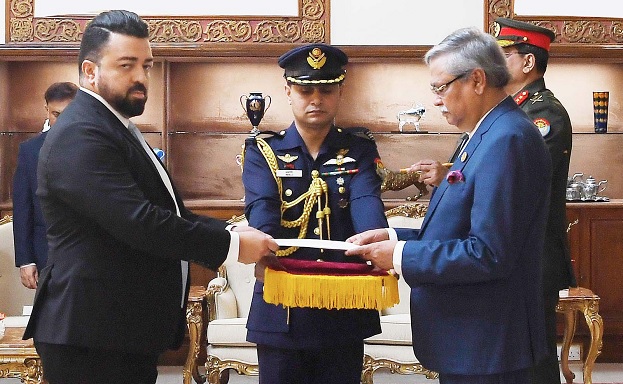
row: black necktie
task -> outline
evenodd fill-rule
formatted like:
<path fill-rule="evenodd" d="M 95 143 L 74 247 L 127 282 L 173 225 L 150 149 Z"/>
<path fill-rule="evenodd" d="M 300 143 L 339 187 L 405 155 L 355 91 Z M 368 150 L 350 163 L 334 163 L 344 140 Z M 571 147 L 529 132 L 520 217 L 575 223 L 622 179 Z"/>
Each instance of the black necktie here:
<path fill-rule="evenodd" d="M 456 159 L 461 152 L 467 142 L 469 138 L 469 134 L 465 132 L 463 132 L 457 142 L 456 147 L 449 159 L 448 162 L 450 163 L 454 163 Z"/>

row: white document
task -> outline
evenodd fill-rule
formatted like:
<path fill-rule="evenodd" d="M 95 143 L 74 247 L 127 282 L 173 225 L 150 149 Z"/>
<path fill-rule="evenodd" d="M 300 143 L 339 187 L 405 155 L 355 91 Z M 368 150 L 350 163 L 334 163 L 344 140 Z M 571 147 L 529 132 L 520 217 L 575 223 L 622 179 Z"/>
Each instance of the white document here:
<path fill-rule="evenodd" d="M 352 243 L 348 243 L 343 241 L 323 240 L 317 239 L 275 239 L 278 245 L 282 247 L 302 247 L 324 249 L 343 250 L 347 250 L 356 248 L 359 246 Z"/>

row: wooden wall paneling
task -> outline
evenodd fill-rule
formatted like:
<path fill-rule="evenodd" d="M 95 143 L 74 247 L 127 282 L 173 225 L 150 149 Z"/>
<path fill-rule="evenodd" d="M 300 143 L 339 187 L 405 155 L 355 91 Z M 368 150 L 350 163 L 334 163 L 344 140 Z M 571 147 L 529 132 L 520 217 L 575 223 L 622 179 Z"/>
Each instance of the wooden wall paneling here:
<path fill-rule="evenodd" d="M 608 184 L 606 189 L 601 195 L 613 198 L 619 198 L 623 197 L 623 172 L 621 172 L 621 166 L 623 163 L 623 134 L 610 133 L 606 134 L 590 134 L 574 134 L 573 139 L 573 146 L 569 174 L 572 175 L 578 172 L 584 173 L 585 177 L 592 176 L 598 180 L 608 180 Z"/>
<path fill-rule="evenodd" d="M 10 100 L 9 83 L 10 72 L 9 69 L 9 62 L 0 61 L 0 126 L 2 131 L 5 131 L 9 120 L 9 104 Z"/>
<path fill-rule="evenodd" d="M 605 362 L 623 362 L 623 294 L 620 288 L 620 277 L 623 273 L 623 264 L 621 260 L 623 253 L 623 245 L 620 235 L 623 231 L 623 201 L 619 199 L 608 203 L 567 203 L 567 218 L 572 222 L 578 219 L 578 223 L 571 227 L 569 239 L 573 259 L 579 286 L 589 288 L 600 297 L 599 312 L 603 319 L 604 325 L 603 349 L 598 361 Z M 588 328 L 579 320 L 578 333 L 579 339 L 587 348 L 588 338 Z"/>
<path fill-rule="evenodd" d="M 214 133 L 225 132 L 248 133 L 252 127 L 240 102 L 240 97 L 251 92 L 260 92 L 271 97 L 271 102 L 260 125 L 261 130 L 279 130 L 288 126 L 292 120 L 290 109 L 284 91 L 284 82 L 282 69 L 278 67 L 276 58 L 269 59 L 240 58 L 227 62 L 171 62 L 171 78 L 170 85 L 172 97 L 170 102 L 171 132 L 210 132 Z"/>
<path fill-rule="evenodd" d="M 157 60 L 152 68 L 150 78 L 148 92 L 148 99 L 143 114 L 132 118 L 132 120 L 139 128 L 143 134 L 148 133 L 157 133 L 161 135 L 167 131 L 166 120 L 166 104 L 165 100 L 166 94 L 166 77 L 165 70 L 166 64 L 162 61 Z M 162 143 L 157 147 L 162 148 Z"/>
<path fill-rule="evenodd" d="M 614 208 L 610 209 L 594 209 L 587 213 L 588 224 L 590 232 L 590 282 L 591 288 L 600 298 L 600 312 L 608 329 L 609 333 L 623 334 L 623 292 L 621 288 L 620 279 L 623 274 L 623 242 L 620 237 L 623 232 L 623 208 Z"/>
<path fill-rule="evenodd" d="M 20 143 L 36 135 L 37 133 L 3 132 L 0 132 L 0 204 L 10 209 L 12 197 L 12 184 L 16 166 L 18 149 Z"/>
<path fill-rule="evenodd" d="M 574 203 L 567 203 L 567 218 L 569 225 L 567 233 L 568 237 L 571 261 L 575 275 L 579 285 L 582 286 L 582 282 L 580 278 L 580 271 L 579 271 L 581 260 L 580 242 L 583 226 L 579 223 L 585 219 L 581 215 L 581 209 L 574 209 Z"/>
<path fill-rule="evenodd" d="M 198 199 L 202 200 L 213 199 L 235 200 L 242 198 L 244 193 L 242 183 L 240 167 L 236 164 L 236 155 L 241 153 L 243 143 L 248 134 L 217 134 L 178 132 L 169 133 L 169 169 L 177 187 L 184 199 Z"/>
<path fill-rule="evenodd" d="M 46 115 L 44 93 L 51 83 L 62 81 L 71 81 L 78 85 L 78 66 L 76 62 L 51 62 L 47 63 L 23 61 L 9 62 L 10 77 L 9 82 L 10 107 L 8 112 L 11 124 L 10 129 L 21 132 L 41 132 Z"/>

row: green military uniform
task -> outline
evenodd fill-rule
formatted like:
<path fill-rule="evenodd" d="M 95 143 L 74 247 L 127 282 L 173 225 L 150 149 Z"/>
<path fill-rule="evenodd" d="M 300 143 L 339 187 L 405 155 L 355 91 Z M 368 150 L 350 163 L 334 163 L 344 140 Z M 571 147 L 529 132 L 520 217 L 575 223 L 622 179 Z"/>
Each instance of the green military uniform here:
<path fill-rule="evenodd" d="M 542 75 L 514 95 L 514 100 L 533 121 L 540 131 L 548 147 L 552 162 L 552 175 L 551 196 L 542 263 L 542 280 L 546 327 L 546 333 L 549 356 L 533 368 L 532 379 L 534 384 L 552 384 L 560 382 L 560 374 L 556 352 L 557 337 L 556 326 L 556 308 L 559 290 L 577 285 L 571 262 L 567 234 L 566 201 L 566 189 L 572 145 L 572 127 L 567 111 L 550 90 L 546 88 Z M 526 50 L 541 58 L 548 62 L 550 45 L 555 39 L 555 33 L 548 29 L 529 23 L 506 18 L 497 18 L 496 23 L 496 37 L 501 48 L 515 46 L 520 54 L 525 54 Z"/>
<path fill-rule="evenodd" d="M 543 77 L 527 86 L 514 96 L 515 101 L 533 121 L 542 134 L 549 149 L 552 160 L 552 167 L 553 171 L 550 210 L 546 236 L 545 255 L 543 262 L 543 287 L 546 292 L 555 291 L 577 285 L 575 279 L 571 263 L 567 238 L 566 197 L 566 188 L 572 144 L 572 128 L 569 116 L 565 108 L 549 89 L 547 89 Z"/>

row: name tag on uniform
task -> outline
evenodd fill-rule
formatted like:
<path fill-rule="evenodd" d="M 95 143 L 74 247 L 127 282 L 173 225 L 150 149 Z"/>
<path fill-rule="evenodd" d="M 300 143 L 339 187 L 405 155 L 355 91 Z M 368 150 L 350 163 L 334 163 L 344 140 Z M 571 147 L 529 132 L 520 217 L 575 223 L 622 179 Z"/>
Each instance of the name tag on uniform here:
<path fill-rule="evenodd" d="M 288 170 L 290 169 L 282 170 L 281 169 L 276 171 L 276 176 L 279 177 L 285 178 L 290 177 L 302 177 L 302 170 Z"/>

